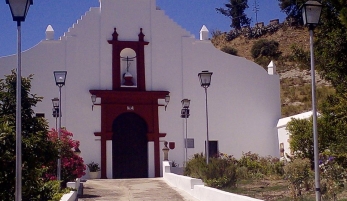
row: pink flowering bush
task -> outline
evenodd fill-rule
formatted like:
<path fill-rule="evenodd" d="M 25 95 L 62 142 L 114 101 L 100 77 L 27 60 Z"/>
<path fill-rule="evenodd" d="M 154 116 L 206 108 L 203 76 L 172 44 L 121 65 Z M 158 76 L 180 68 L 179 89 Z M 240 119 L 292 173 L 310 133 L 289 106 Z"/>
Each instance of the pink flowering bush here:
<path fill-rule="evenodd" d="M 84 164 L 83 158 L 73 153 L 75 149 L 76 151 L 79 147 L 79 141 L 72 139 L 73 134 L 65 129 L 62 129 L 61 132 L 60 141 L 58 138 L 58 132 L 53 128 L 48 134 L 48 140 L 52 141 L 57 147 L 57 149 L 60 149 L 61 161 L 61 178 L 62 184 L 65 184 L 66 182 L 73 181 L 77 178 L 79 178 L 85 175 L 86 166 Z M 46 179 L 52 180 L 56 180 L 57 168 L 57 162 L 52 163 L 47 169 L 47 174 L 45 175 Z"/>

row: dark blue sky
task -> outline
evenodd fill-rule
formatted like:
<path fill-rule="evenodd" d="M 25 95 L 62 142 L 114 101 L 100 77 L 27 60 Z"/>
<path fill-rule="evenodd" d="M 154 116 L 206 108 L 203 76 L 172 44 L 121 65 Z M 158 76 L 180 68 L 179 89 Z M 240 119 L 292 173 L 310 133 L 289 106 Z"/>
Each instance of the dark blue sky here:
<path fill-rule="evenodd" d="M 22 23 L 22 49 L 25 50 L 35 45 L 45 38 L 45 30 L 47 25 L 51 24 L 55 31 L 55 38 L 59 37 L 81 17 L 91 7 L 99 7 L 99 0 L 34 0 L 34 4 L 30 8 L 26 21 Z M 214 8 L 223 7 L 227 0 L 157 0 L 157 5 L 171 18 L 188 31 L 198 37 L 201 26 L 205 24 L 210 31 L 214 30 L 229 31 L 230 20 L 222 15 L 216 12 Z M 16 53 L 17 42 L 16 35 L 16 23 L 12 21 L 12 17 L 8 5 L 3 1 L 0 5 L 0 11 L 1 15 L 0 20 L 0 56 L 3 56 Z M 280 11 L 277 0 L 257 0 L 259 5 L 258 22 L 262 21 L 268 24 L 269 20 L 279 18 L 282 22 L 285 16 Z M 252 9 L 255 0 L 248 0 L 249 8 L 246 13 L 255 23 L 255 15 Z"/>

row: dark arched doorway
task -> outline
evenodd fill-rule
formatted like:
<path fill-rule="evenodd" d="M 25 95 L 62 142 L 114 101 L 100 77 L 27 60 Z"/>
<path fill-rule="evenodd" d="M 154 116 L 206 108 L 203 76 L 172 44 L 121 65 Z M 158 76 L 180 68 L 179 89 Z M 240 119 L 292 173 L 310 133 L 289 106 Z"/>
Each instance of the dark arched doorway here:
<path fill-rule="evenodd" d="M 113 178 L 148 178 L 148 150 L 147 129 L 147 125 L 144 119 L 143 119 L 138 115 L 134 113 L 124 113 L 119 116 L 113 121 L 112 129 L 113 133 L 112 141 L 113 171 Z"/>

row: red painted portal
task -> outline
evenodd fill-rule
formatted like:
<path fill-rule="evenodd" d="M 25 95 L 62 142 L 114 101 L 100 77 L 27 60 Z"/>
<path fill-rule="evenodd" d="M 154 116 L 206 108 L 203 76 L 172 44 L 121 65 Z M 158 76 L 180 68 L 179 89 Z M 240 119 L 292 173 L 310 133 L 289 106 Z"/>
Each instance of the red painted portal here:
<path fill-rule="evenodd" d="M 101 136 L 101 178 L 106 178 L 106 172 L 107 156 L 106 144 L 107 140 L 112 140 L 112 125 L 114 120 L 121 114 L 132 112 L 137 114 L 146 122 L 148 134 L 146 134 L 148 142 L 154 142 L 154 158 L 155 176 L 160 177 L 160 150 L 159 141 L 160 137 L 165 137 L 166 133 L 159 133 L 158 99 L 165 99 L 165 96 L 170 93 L 167 91 L 146 91 L 145 80 L 145 61 L 144 46 L 150 44 L 144 41 L 144 35 L 140 28 L 139 41 L 118 41 L 118 34 L 114 28 L 113 39 L 107 42 L 112 45 L 112 90 L 90 90 L 91 94 L 101 98 L 101 132 L 93 133 L 97 136 Z M 136 82 L 137 82 L 136 86 L 129 87 L 122 85 L 122 76 L 121 60 L 122 62 L 121 52 L 128 48 L 134 51 L 136 55 Z"/>

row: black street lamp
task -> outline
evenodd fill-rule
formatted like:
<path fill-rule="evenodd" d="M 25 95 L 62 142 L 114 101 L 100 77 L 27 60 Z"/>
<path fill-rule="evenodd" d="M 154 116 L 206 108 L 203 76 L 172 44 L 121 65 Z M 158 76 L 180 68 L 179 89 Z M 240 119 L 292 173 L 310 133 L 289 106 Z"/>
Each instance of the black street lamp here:
<path fill-rule="evenodd" d="M 185 118 L 186 129 L 185 130 L 185 164 L 186 164 L 188 159 L 187 156 L 188 140 L 187 142 L 188 132 L 188 124 L 187 119 L 188 119 L 190 115 L 189 112 L 190 100 L 188 99 L 184 99 L 180 102 L 182 103 L 181 118 Z"/>
<path fill-rule="evenodd" d="M 200 80 L 201 88 L 202 86 L 205 90 L 206 110 L 206 127 L 207 133 L 206 138 L 207 136 L 206 144 L 206 148 L 205 152 L 206 158 L 206 162 L 208 165 L 209 161 L 209 136 L 208 119 L 208 109 L 207 104 L 208 106 L 207 95 L 207 89 L 210 85 L 211 81 L 211 77 L 213 73 L 208 71 L 202 71 L 202 72 L 198 74 Z"/>
<path fill-rule="evenodd" d="M 165 96 L 165 112 L 167 107 L 167 106 L 170 101 L 170 95 L 169 94 Z"/>
<path fill-rule="evenodd" d="M 22 201 L 22 142 L 21 108 L 21 22 L 25 20 L 29 7 L 33 4 L 33 0 L 6 0 L 6 4 L 8 4 L 10 8 L 13 20 L 17 22 L 17 46 L 18 44 L 17 51 L 17 65 L 16 96 L 16 173 L 15 194 L 15 201 Z"/>
<path fill-rule="evenodd" d="M 314 54 L 313 43 L 313 31 L 315 27 L 319 24 L 322 8 L 322 4 L 317 1 L 307 1 L 301 8 L 304 25 L 308 25 L 310 36 L 310 43 L 311 71 L 312 85 L 311 83 L 312 89 L 312 106 L 313 124 L 313 128 L 314 150 L 314 159 L 315 179 L 315 183 L 316 201 L 320 201 L 321 199 L 320 185 L 319 160 L 318 139 L 317 120 L 316 97 L 315 74 Z"/>
<path fill-rule="evenodd" d="M 52 99 L 53 109 L 53 114 L 52 114 L 53 116 L 56 120 L 56 124 L 55 128 L 57 132 L 58 131 L 57 128 L 58 130 L 57 123 L 57 119 L 59 116 L 59 98 L 55 97 L 56 98 Z"/>
<path fill-rule="evenodd" d="M 304 4 L 303 4 L 301 8 L 304 25 L 307 25 L 309 28 L 309 30 L 313 30 L 319 23 L 322 9 L 322 5 L 320 2 L 311 0 L 309 1 L 308 1 Z"/>
<path fill-rule="evenodd" d="M 25 20 L 27 14 L 30 6 L 31 5 L 33 4 L 33 0 L 6 0 L 6 4 L 10 4 L 9 5 L 13 19 L 13 21 L 17 21 L 15 22 L 19 23 L 19 27 L 20 25 L 20 23 Z"/>
<path fill-rule="evenodd" d="M 93 112 L 93 108 L 95 104 L 97 96 L 96 98 L 96 95 L 91 95 L 91 99 L 93 104 L 92 106 L 92 110 Z"/>
<path fill-rule="evenodd" d="M 58 133 L 58 137 L 60 141 L 61 133 L 61 120 L 62 114 L 61 116 L 62 111 L 61 102 L 61 89 L 65 84 L 66 79 L 67 71 L 54 71 L 54 75 L 56 84 L 59 88 L 59 118 Z M 59 157 L 57 167 L 57 180 L 61 181 L 61 159 L 59 155 Z M 60 150 L 59 151 L 60 153 Z"/>

